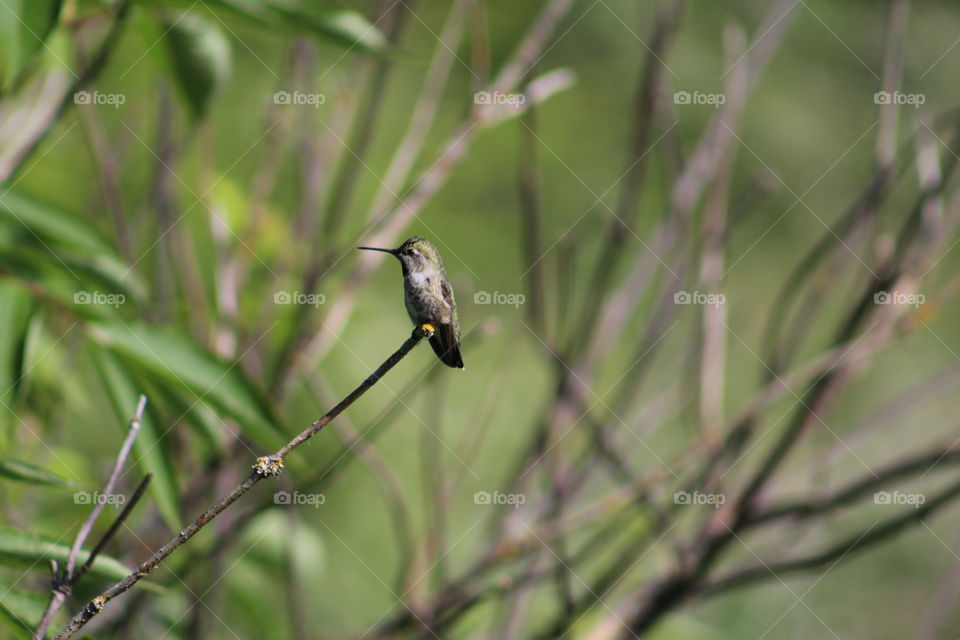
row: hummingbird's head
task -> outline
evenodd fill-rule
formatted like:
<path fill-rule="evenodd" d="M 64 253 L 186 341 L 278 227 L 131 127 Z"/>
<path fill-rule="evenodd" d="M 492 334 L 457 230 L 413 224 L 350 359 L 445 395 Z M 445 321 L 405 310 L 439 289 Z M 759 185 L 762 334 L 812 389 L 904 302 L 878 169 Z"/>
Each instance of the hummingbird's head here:
<path fill-rule="evenodd" d="M 413 236 L 407 240 L 396 249 L 389 249 L 370 247 L 358 247 L 359 249 L 379 251 L 390 253 L 399 259 L 402 265 L 404 274 L 408 273 L 434 269 L 442 265 L 439 252 L 434 245 L 421 236 Z"/>

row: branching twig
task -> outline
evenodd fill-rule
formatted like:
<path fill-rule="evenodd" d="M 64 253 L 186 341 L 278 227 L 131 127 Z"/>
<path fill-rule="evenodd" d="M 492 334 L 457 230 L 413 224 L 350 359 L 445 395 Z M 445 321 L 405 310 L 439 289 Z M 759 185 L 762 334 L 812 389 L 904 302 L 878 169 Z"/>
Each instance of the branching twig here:
<path fill-rule="evenodd" d="M 333 408 L 272 455 L 258 459 L 249 475 L 228 494 L 192 522 L 178 534 L 138 566 L 135 571 L 86 604 L 56 636 L 56 640 L 65 640 L 90 621 L 109 601 L 128 590 L 145 577 L 170 555 L 249 490 L 264 478 L 278 475 L 282 472 L 284 460 L 289 453 L 311 438 L 339 414 L 350 406 L 375 384 L 414 348 L 421 339 L 433 333 L 419 326 L 404 343 L 365 380 Z"/>
<path fill-rule="evenodd" d="M 895 480 L 905 478 L 918 473 L 927 472 L 941 465 L 956 464 L 960 459 L 960 449 L 956 445 L 945 448 L 937 448 L 932 451 L 896 462 L 884 469 L 871 473 L 828 496 L 816 497 L 768 508 L 753 515 L 745 524 L 745 528 L 760 525 L 787 518 L 803 519 L 815 516 L 847 506 Z"/>
<path fill-rule="evenodd" d="M 99 554 L 106 546 L 129 516 L 133 509 L 141 499 L 152 479 L 153 473 L 147 474 L 135 490 L 131 498 L 126 504 L 121 512 L 91 551 L 86 561 L 76 573 L 73 578 L 74 584 L 87 573 L 93 564 Z"/>
<path fill-rule="evenodd" d="M 925 520 L 960 495 L 960 483 L 955 482 L 928 501 L 915 508 L 910 508 L 899 515 L 874 524 L 861 533 L 854 534 L 822 551 L 798 558 L 776 562 L 765 563 L 733 571 L 727 575 L 712 582 L 694 587 L 692 591 L 698 595 L 713 595 L 734 587 L 740 586 L 771 577 L 781 577 L 790 573 L 809 571 L 839 562 L 855 551 L 860 551 L 896 535 L 912 524 Z"/>
<path fill-rule="evenodd" d="M 94 549 L 78 573 L 74 571 L 81 548 L 107 501 L 96 500 L 94 507 L 79 531 L 70 550 L 66 567 L 62 574 L 55 573 L 50 601 L 33 636 L 34 640 L 40 640 L 44 637 L 53 617 L 65 601 L 75 583 L 89 569 L 99 552 L 112 536 L 116 528 L 123 520 L 142 495 L 142 488 L 138 488 L 136 499 L 131 501 Z M 104 489 L 102 495 L 106 497 L 112 494 L 121 471 L 140 429 L 147 399 L 141 394 L 134 416 L 131 420 L 130 427 Z"/>

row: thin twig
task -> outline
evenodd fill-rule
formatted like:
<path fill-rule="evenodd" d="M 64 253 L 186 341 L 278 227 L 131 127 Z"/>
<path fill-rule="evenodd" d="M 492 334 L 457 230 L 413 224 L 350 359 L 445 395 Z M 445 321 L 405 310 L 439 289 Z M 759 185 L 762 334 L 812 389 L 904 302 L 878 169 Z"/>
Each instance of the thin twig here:
<path fill-rule="evenodd" d="M 64 603 L 74 584 L 89 568 L 96 556 L 112 535 L 113 527 L 108 531 L 95 548 L 81 570 L 75 574 L 74 571 L 81 548 L 106 504 L 106 500 L 96 500 L 94 507 L 79 531 L 70 550 L 66 567 L 62 574 L 53 576 L 53 586 L 49 603 L 33 636 L 34 640 L 42 640 L 55 614 Z M 147 399 L 141 394 L 134 416 L 131 420 L 128 432 L 103 491 L 102 495 L 106 497 L 112 495 L 118 478 L 140 429 Z M 120 523 L 125 515 L 136 501 L 134 499 L 118 520 Z"/>
<path fill-rule="evenodd" d="M 152 480 L 153 474 L 149 472 L 137 487 L 134 492 L 129 501 L 125 504 L 124 508 L 98 542 L 94 547 L 86 561 L 76 573 L 73 579 L 74 584 L 84 575 L 89 571 L 100 552 L 103 550 L 128 517 L 143 495 Z"/>
<path fill-rule="evenodd" d="M 55 640 L 65 640 L 89 622 L 109 601 L 128 590 L 154 570 L 164 560 L 264 478 L 278 475 L 282 472 L 284 460 L 289 453 L 310 439 L 338 415 L 356 401 L 412 350 L 423 339 L 432 333 L 418 326 L 409 338 L 367 378 L 333 408 L 272 455 L 259 459 L 247 478 L 138 566 L 135 571 L 103 592 L 83 607 L 57 635 Z"/>
<path fill-rule="evenodd" d="M 723 399 L 725 394 L 726 348 L 726 306 L 719 304 L 702 305 L 702 351 L 700 361 L 699 394 L 699 407 L 701 427 L 710 444 L 719 441 L 723 419 Z M 724 270 L 725 258 L 725 242 L 728 231 L 728 204 L 737 146 L 727 139 L 728 148 L 718 149 L 719 159 L 704 205 L 700 270 L 700 280 L 709 293 L 722 295 L 719 289 Z M 726 99 L 731 104 L 729 128 L 738 129 L 748 86 L 749 75 L 745 66 L 736 68 L 727 76 Z M 727 60 L 736 61 L 742 56 L 746 46 L 743 31 L 729 26 L 725 33 Z"/>
<path fill-rule="evenodd" d="M 926 520 L 960 495 L 960 482 L 955 482 L 923 504 L 915 508 L 911 507 L 898 515 L 871 526 L 864 532 L 853 534 L 841 541 L 821 551 L 798 558 L 775 562 L 762 562 L 758 565 L 732 571 L 725 576 L 708 583 L 694 586 L 692 592 L 698 595 L 714 595 L 732 588 L 741 586 L 772 577 L 781 577 L 787 574 L 814 570 L 820 567 L 834 564 L 846 558 L 855 551 L 859 551 L 883 541 L 899 533 L 912 524 Z"/>
<path fill-rule="evenodd" d="M 469 148 L 470 144 L 480 131 L 499 122 L 502 118 L 488 111 L 486 116 L 475 110 L 457 126 L 442 144 L 442 148 L 429 166 L 416 180 L 407 194 L 369 227 L 365 243 L 376 246 L 392 246 L 402 232 L 441 188 Z M 288 377 L 298 373 L 304 365 L 314 362 L 328 350 L 352 313 L 356 291 L 372 274 L 380 259 L 373 255 L 360 256 L 358 266 L 346 280 L 324 320 L 325 331 L 318 332 L 307 342 L 307 336 L 301 336 L 306 342 L 297 352 L 304 354 L 283 374 Z M 547 45 L 549 37 L 573 4 L 571 0 L 550 0 L 544 7 L 512 57 L 496 80 L 486 88 L 490 92 L 508 93 L 519 83 L 525 72 Z M 527 104 L 549 99 L 550 93 L 540 96 L 527 95 Z"/>
<path fill-rule="evenodd" d="M 135 415 L 130 424 L 130 429 L 119 453 L 103 493 L 108 496 L 112 494 L 123 466 L 141 427 L 143 414 L 147 401 L 146 396 L 140 395 Z M 98 516 L 105 506 L 105 501 L 99 501 L 94 507 L 80 531 L 71 549 L 67 567 L 67 576 L 72 576 L 79 552 Z"/>
<path fill-rule="evenodd" d="M 528 274 L 527 288 L 530 298 L 530 303 L 527 307 L 528 319 L 535 332 L 539 335 L 545 336 L 545 310 L 546 300 L 543 268 L 542 217 L 542 205 L 540 179 L 540 165 L 537 132 L 538 128 L 537 107 L 533 105 L 523 116 L 525 126 L 520 129 L 520 144 L 518 168 L 518 177 L 521 229 L 521 245 L 522 255 Z"/>
<path fill-rule="evenodd" d="M 465 18 L 475 0 L 456 0 L 451 7 L 426 74 L 423 85 L 402 140 L 398 144 L 379 188 L 368 211 L 367 220 L 375 219 L 384 213 L 403 187 L 435 122 L 435 116 L 450 74 L 462 34 Z"/>

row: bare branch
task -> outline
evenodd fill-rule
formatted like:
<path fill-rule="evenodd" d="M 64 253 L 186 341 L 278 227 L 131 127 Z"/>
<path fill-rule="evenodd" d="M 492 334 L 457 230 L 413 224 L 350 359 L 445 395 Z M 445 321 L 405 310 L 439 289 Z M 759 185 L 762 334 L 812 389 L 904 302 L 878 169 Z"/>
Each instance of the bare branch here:
<path fill-rule="evenodd" d="M 951 502 L 960 495 L 960 482 L 955 482 L 922 505 L 910 508 L 899 515 L 873 525 L 865 531 L 852 535 L 822 551 L 794 559 L 767 563 L 735 570 L 723 577 L 705 584 L 695 586 L 693 590 L 697 595 L 704 596 L 715 595 L 732 588 L 742 586 L 771 577 L 780 577 L 793 573 L 810 571 L 833 564 L 850 557 L 853 552 L 861 551 L 886 540 L 901 532 L 908 527 L 933 515 Z"/>
<path fill-rule="evenodd" d="M 409 338 L 367 378 L 348 395 L 324 415 L 269 457 L 260 458 L 246 479 L 239 484 L 228 494 L 192 522 L 178 534 L 138 566 L 134 572 L 102 593 L 84 606 L 56 636 L 56 640 L 65 640 L 90 621 L 109 601 L 128 590 L 145 577 L 170 555 L 264 478 L 275 476 L 282 472 L 284 460 L 289 453 L 310 439 L 338 415 L 356 401 L 412 350 L 422 339 L 432 334 L 427 330 L 417 326 Z"/>
<path fill-rule="evenodd" d="M 113 534 L 113 526 L 96 546 L 79 572 L 74 572 L 80 550 L 107 501 L 96 501 L 94 507 L 81 527 L 69 553 L 67 565 L 62 574 L 53 576 L 53 587 L 49 603 L 33 636 L 34 640 L 42 640 L 55 614 L 64 603 L 76 581 L 87 571 L 101 549 Z M 140 429 L 147 400 L 146 396 L 141 395 L 129 429 L 103 491 L 104 496 L 112 496 L 118 478 Z M 139 495 L 127 507 L 118 519 L 118 523 L 122 521 L 139 499 Z M 138 487 L 138 491 L 142 496 L 142 490 Z"/>

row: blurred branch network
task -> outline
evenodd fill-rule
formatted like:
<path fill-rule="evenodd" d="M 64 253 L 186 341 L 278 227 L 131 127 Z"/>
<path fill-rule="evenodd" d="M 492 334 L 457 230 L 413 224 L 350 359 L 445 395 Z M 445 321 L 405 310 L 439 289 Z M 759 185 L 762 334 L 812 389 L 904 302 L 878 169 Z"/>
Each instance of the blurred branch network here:
<path fill-rule="evenodd" d="M 803 200 L 812 188 L 797 194 L 751 148 L 744 133 L 747 107 L 805 2 L 776 0 L 749 33 L 732 20 L 722 31 L 723 91 L 695 96 L 716 103 L 714 114 L 689 141 L 679 112 L 691 99 L 668 65 L 694 7 L 684 0 L 658 2 L 640 32 L 620 170 L 598 194 L 570 170 L 596 202 L 559 233 L 549 166 L 572 162 L 548 144 L 544 125 L 555 98 L 578 87 L 571 68 L 546 66 L 551 51 L 583 17 L 573 0 L 541 1 L 509 54 L 494 50 L 483 0 L 451 0 L 435 33 L 420 16 L 424 2 L 378 0 L 362 11 L 298 0 L 125 1 L 0 0 L 0 28 L 9 43 L 0 55 L 0 423 L 11 498 L 89 483 L 61 442 L 87 443 L 63 428 L 85 403 L 95 404 L 98 428 L 108 404 L 121 424 L 142 392 L 150 399 L 103 495 L 121 491 L 123 462 L 151 480 L 136 518 L 124 515 L 105 537 L 82 584 L 73 572 L 99 508 L 76 537 L 71 514 L 49 505 L 16 507 L 0 533 L 0 563 L 12 573 L 0 617 L 19 638 L 57 624 L 58 608 L 74 612 L 111 582 L 131 588 L 143 557 L 166 562 L 144 582 L 164 589 L 135 588 L 84 625 L 99 637 L 219 637 L 236 618 L 252 633 L 293 637 L 639 638 L 686 606 L 801 573 L 822 575 L 948 510 L 960 494 L 954 474 L 960 450 L 950 431 L 917 430 L 912 450 L 868 448 L 872 438 L 912 419 L 960 383 L 957 363 L 873 403 L 880 408 L 859 422 L 844 411 L 904 344 L 922 334 L 949 348 L 930 325 L 960 289 L 960 279 L 938 277 L 958 238 L 960 110 L 945 109 L 901 123 L 908 1 L 888 1 L 874 124 L 853 144 L 873 140 L 872 164 L 833 212 L 816 212 Z M 504 232 L 491 252 L 519 260 L 523 308 L 515 322 L 467 323 L 465 360 L 485 352 L 492 366 L 469 371 L 473 407 L 454 422 L 444 396 L 466 380 L 434 365 L 413 372 L 372 419 L 354 410 L 331 421 L 331 442 L 290 463 L 275 493 L 259 489 L 216 510 L 212 536 L 160 546 L 233 487 L 246 487 L 251 461 L 289 440 L 301 413 L 333 407 L 352 380 L 356 345 L 345 341 L 382 258 L 355 245 L 394 246 L 413 232 L 487 132 L 515 132 L 516 235 Z M 364 526 L 391 555 L 390 577 L 381 578 L 328 516 L 283 508 L 289 490 L 316 497 L 344 483 L 356 462 L 377 486 L 386 527 Z M 741 324 L 728 301 L 729 273 L 792 210 L 816 220 L 821 233 Z M 390 605 L 357 628 L 317 627 L 310 579 L 335 594 L 343 576 L 325 572 L 311 549 L 339 543 L 390 592 Z M 210 117 L 228 85 L 237 45 L 270 72 L 259 138 L 234 142 L 230 163 L 218 162 L 219 137 Z M 473 470 L 495 432 L 513 382 L 505 372 L 530 369 L 545 392 L 523 401 L 532 411 L 507 418 L 513 446 L 482 481 Z M 58 146 L 79 138 L 93 184 L 92 202 L 56 192 Z M 421 26 L 435 38 L 406 114 L 387 110 L 390 82 L 409 71 Z M 793 203 L 738 256 L 734 234 L 765 202 L 786 192 Z M 224 577 L 267 556 L 266 582 L 282 586 L 285 610 L 256 606 L 263 587 L 254 579 L 239 587 Z M 422 430 L 416 479 L 383 440 L 403 424 Z M 283 69 L 274 71 L 247 42 L 284 33 Z M 932 608 L 919 637 L 935 637 L 952 603 L 946 598 Z M 150 89 L 134 103 L 111 83 L 143 74 Z M 57 559 L 68 566 L 51 593 L 47 568 Z M 457 95 L 460 117 L 443 119 L 450 95 Z M 250 168 L 246 184 L 228 177 L 237 164 Z M 124 169 L 145 156 L 148 168 L 136 178 Z M 450 264 L 458 248 L 434 237 Z M 463 517 L 462 496 L 472 495 L 474 519 Z M 279 534 L 272 556 L 255 549 Z M 128 109 L 116 127 L 108 108 Z M 518 344 L 536 353 L 528 365 Z"/>

